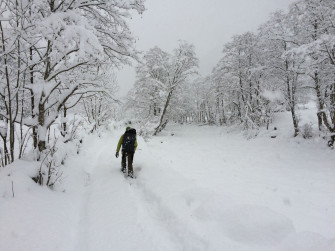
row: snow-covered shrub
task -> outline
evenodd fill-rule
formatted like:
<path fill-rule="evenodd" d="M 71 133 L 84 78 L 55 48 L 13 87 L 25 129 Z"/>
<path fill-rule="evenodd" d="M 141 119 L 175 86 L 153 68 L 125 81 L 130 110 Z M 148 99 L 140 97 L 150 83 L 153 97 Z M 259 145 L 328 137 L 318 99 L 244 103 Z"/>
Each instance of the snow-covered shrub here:
<path fill-rule="evenodd" d="M 40 164 L 37 176 L 32 178 L 35 182 L 41 185 L 45 185 L 51 188 L 52 188 L 61 181 L 62 172 L 60 167 L 61 165 L 58 160 L 56 156 L 57 149 L 56 145 L 57 141 L 52 147 L 48 148 L 42 152 L 41 156 L 41 161 L 39 162 Z"/>
<path fill-rule="evenodd" d="M 64 120 L 57 121 L 48 132 L 48 142 L 47 147 L 41 154 L 35 149 L 35 159 L 39 161 L 37 166 L 36 174 L 32 179 L 37 183 L 41 185 L 45 185 L 51 188 L 60 185 L 62 179 L 63 167 L 69 157 L 79 154 L 80 148 L 83 142 L 84 135 L 87 134 L 88 129 L 83 118 L 75 115 L 69 115 L 66 123 L 66 127 L 64 127 Z"/>
<path fill-rule="evenodd" d="M 153 134 L 157 125 L 156 123 L 152 123 L 148 121 L 141 123 L 138 124 L 137 134 L 142 137 L 146 140 Z"/>
<path fill-rule="evenodd" d="M 308 139 L 313 137 L 313 132 L 312 123 L 305 123 L 302 127 L 301 132 L 304 139 Z"/>
<path fill-rule="evenodd" d="M 60 131 L 60 132 L 63 137 L 63 142 L 66 143 L 72 141 L 73 141 L 79 138 L 78 133 L 78 129 L 83 127 L 84 121 L 78 117 L 77 118 L 74 114 L 73 119 L 72 119 L 67 123 L 66 124 L 66 128 L 64 131 L 64 125 L 61 126 Z M 63 121 L 62 122 L 63 124 Z"/>
<path fill-rule="evenodd" d="M 66 160 L 70 157 L 79 154 L 80 148 L 84 140 L 80 137 L 64 142 L 60 136 L 55 139 L 51 145 L 44 150 L 40 156 L 39 160 L 39 164 L 36 175 L 33 179 L 35 182 L 41 185 L 45 185 L 52 188 L 61 184 L 64 164 L 66 164 Z"/>
<path fill-rule="evenodd" d="M 259 133 L 259 129 L 249 129 L 244 131 L 244 135 L 248 140 L 253 139 L 257 137 Z"/>

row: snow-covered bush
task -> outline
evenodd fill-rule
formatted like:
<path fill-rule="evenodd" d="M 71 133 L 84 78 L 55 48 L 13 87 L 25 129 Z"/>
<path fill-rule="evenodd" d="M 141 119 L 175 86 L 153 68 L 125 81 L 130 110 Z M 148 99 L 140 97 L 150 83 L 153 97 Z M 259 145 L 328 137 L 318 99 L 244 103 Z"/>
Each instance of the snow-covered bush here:
<path fill-rule="evenodd" d="M 60 136 L 53 141 L 47 149 L 43 151 L 39 158 L 40 158 L 40 162 L 37 162 L 39 165 L 36 172 L 36 176 L 32 178 L 35 182 L 41 185 L 45 185 L 52 188 L 61 184 L 62 178 L 62 169 L 66 161 L 69 157 L 74 156 L 80 152 L 80 148 L 83 142 L 83 138 L 78 135 L 78 136 L 70 140 L 69 139 L 64 142 L 62 137 Z"/>
<path fill-rule="evenodd" d="M 304 139 L 308 139 L 313 137 L 313 132 L 312 123 L 305 123 L 302 127 L 301 131 L 302 135 L 302 136 Z"/>
<path fill-rule="evenodd" d="M 40 153 L 37 149 L 31 151 L 27 154 L 35 158 L 27 158 L 31 160 L 39 160 L 39 161 L 36 167 L 36 172 L 32 179 L 37 183 L 41 185 L 45 185 L 51 188 L 59 186 L 62 180 L 63 167 L 69 157 L 74 156 L 80 153 L 80 149 L 83 142 L 84 135 L 88 133 L 89 128 L 83 117 L 77 115 L 69 114 L 66 121 L 66 130 L 64 130 L 64 124 L 65 120 L 62 118 L 58 119 L 48 132 L 48 139 L 47 148 Z"/>
<path fill-rule="evenodd" d="M 78 134 L 78 130 L 81 128 L 83 128 L 84 122 L 83 118 L 75 115 L 74 114 L 73 119 L 69 120 L 71 121 L 66 121 L 64 126 L 63 121 L 61 121 L 63 125 L 59 128 L 60 132 L 60 133 L 63 137 L 63 142 L 65 143 L 79 139 L 80 137 Z"/>
<path fill-rule="evenodd" d="M 56 146 L 56 141 L 55 144 L 51 147 L 43 151 L 40 157 L 41 157 L 41 162 L 39 162 L 40 166 L 39 167 L 38 173 L 35 177 L 31 178 L 37 183 L 41 185 L 45 185 L 52 188 L 58 183 L 59 183 L 61 178 L 62 174 L 60 167 L 60 164 L 56 156 L 57 149 Z"/>
<path fill-rule="evenodd" d="M 154 132 L 157 125 L 157 124 L 146 121 L 147 122 L 139 123 L 138 126 L 137 133 L 138 135 L 143 137 L 145 140 L 149 138 Z"/>

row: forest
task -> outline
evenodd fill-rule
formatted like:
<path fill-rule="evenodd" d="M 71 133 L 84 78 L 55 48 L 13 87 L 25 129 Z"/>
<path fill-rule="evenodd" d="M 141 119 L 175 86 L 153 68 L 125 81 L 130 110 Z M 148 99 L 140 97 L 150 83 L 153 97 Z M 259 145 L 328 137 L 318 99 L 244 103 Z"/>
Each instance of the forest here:
<path fill-rule="evenodd" d="M 335 0 L 211 0 L 0 0 L 0 250 L 69 251 L 101 250 L 132 251 L 216 251 L 220 250 L 261 251 L 335 251 L 335 157 L 334 153 L 335 129 Z M 153 24 L 157 29 L 146 27 L 151 39 L 158 36 L 162 43 L 152 46 L 146 41 L 147 48 L 141 51 L 139 45 L 147 36 L 137 37 L 134 23 L 151 15 L 161 21 Z M 122 83 L 118 74 L 123 67 L 131 67 L 135 75 L 126 96 L 121 97 Z M 197 35 L 213 53 L 212 34 L 220 45 L 221 52 L 203 58 L 204 50 L 198 48 Z M 183 35 L 191 31 L 195 41 L 182 39 L 172 42 L 165 37 L 181 34 L 176 29 L 166 30 L 177 23 Z M 246 20 L 255 25 L 254 31 L 243 19 L 261 14 L 265 17 Z M 209 57 L 208 75 L 201 70 Z M 232 35 L 221 41 L 222 34 L 230 30 Z M 243 23 L 243 32 L 239 33 L 237 20 Z M 289 8 L 275 11 L 274 7 L 285 6 Z M 213 33 L 205 33 L 203 29 L 212 29 Z M 190 8 L 189 12 L 180 6 Z"/>
<path fill-rule="evenodd" d="M 292 137 L 302 135 L 307 138 L 312 125 L 299 123 L 298 105 L 316 101 L 319 136 L 324 138 L 332 136 L 335 132 L 335 6 L 334 0 L 298 0 L 285 11 L 275 11 L 256 33 L 250 32 L 235 35 L 229 43 L 224 44 L 221 58 L 209 76 L 201 76 L 198 71 L 199 62 L 192 41 L 179 41 L 179 46 L 170 53 L 155 47 L 141 54 L 135 49 L 135 40 L 127 23 L 132 14 L 145 12 L 144 0 L 116 1 L 99 0 L 95 1 L 51 0 L 47 1 L 3 0 L 0 4 L 0 106 L 1 166 L 6 166 L 27 154 L 42 163 L 36 181 L 41 184 L 54 184 L 50 179 L 55 160 L 57 145 L 65 145 L 71 142 L 79 149 L 81 138 L 75 133 L 84 127 L 89 134 L 113 120 L 130 121 L 138 125 L 140 135 L 157 135 L 170 123 L 183 123 L 206 124 L 225 127 L 230 126 L 249 131 L 255 136 L 261 128 L 270 128 L 274 116 L 282 111 L 289 111 L 292 119 Z M 133 59 L 136 63 L 136 82 L 125 100 L 119 100 L 116 95 L 119 87 L 113 71 L 122 65 L 130 64 Z M 65 157 L 60 157 L 57 161 L 62 163 Z"/>

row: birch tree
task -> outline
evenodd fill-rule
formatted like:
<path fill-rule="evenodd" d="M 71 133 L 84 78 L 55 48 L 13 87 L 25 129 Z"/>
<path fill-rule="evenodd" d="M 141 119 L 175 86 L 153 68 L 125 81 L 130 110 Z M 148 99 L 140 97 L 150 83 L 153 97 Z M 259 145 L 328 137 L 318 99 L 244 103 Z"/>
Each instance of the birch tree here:
<path fill-rule="evenodd" d="M 140 109 L 137 109 L 141 118 L 149 119 L 156 124 L 153 134 L 155 135 L 163 130 L 171 117 L 169 113 L 170 108 L 175 109 L 178 102 L 172 102 L 178 99 L 176 95 L 182 90 L 183 84 L 186 84 L 189 79 L 197 73 L 198 61 L 194 50 L 194 46 L 186 42 L 181 41 L 178 47 L 170 54 L 157 47 L 153 48 L 146 53 L 142 61 L 137 68 L 137 80 L 135 84 L 135 88 L 131 93 L 134 97 L 127 103 L 132 106 L 136 105 Z M 172 103 L 173 108 L 169 107 Z"/>
<path fill-rule="evenodd" d="M 170 64 L 166 67 L 167 73 L 167 78 L 165 84 L 165 88 L 166 94 L 159 120 L 158 125 L 155 129 L 154 135 L 155 135 L 164 129 L 169 119 L 166 115 L 167 110 L 169 106 L 171 100 L 177 88 L 187 81 L 190 77 L 197 73 L 198 61 L 194 50 L 194 46 L 185 42 L 181 42 L 178 48 L 174 50 L 174 53 L 170 61 Z"/>

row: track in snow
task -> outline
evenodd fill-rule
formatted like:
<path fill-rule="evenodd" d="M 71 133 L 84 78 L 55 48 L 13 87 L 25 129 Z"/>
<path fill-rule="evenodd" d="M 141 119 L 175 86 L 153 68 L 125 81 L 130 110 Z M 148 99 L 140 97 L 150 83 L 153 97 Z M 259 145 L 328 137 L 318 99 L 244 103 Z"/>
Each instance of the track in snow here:
<path fill-rule="evenodd" d="M 120 159 L 115 159 L 114 152 L 117 137 L 108 137 L 100 140 L 98 154 L 94 145 L 88 149 L 85 157 L 90 165 L 86 167 L 89 182 L 84 187 L 83 200 L 81 212 L 82 221 L 79 225 L 78 249 L 83 250 L 218 250 L 224 248 L 234 248 L 240 250 L 283 250 L 287 247 L 300 248 L 299 244 L 305 236 L 296 231 L 295 212 L 299 207 L 292 207 L 300 193 L 292 183 L 295 176 L 301 174 L 300 168 L 289 169 L 286 163 L 292 160 L 287 156 L 283 159 L 278 158 L 270 170 L 267 165 L 267 160 L 256 155 L 255 147 L 251 145 L 240 145 L 236 137 L 226 137 L 220 142 L 215 138 L 197 131 L 196 138 L 190 133 L 180 137 L 169 138 L 165 136 L 155 138 L 148 144 L 140 142 L 141 151 L 135 154 L 134 166 L 138 176 L 136 180 L 125 179 L 120 171 Z M 332 243 L 321 235 L 313 234 L 307 237 L 312 243 Z M 305 176 L 307 183 L 301 189 L 309 189 L 307 186 L 314 176 Z M 319 194 L 308 194 L 303 200 L 308 201 Z M 259 163 L 255 166 L 247 166 L 246 163 Z M 326 177 L 320 171 L 314 174 Z M 323 249 L 327 250 L 329 244 L 324 244 Z M 183 152 L 183 148 L 194 150 Z M 260 146 L 264 152 L 268 149 Z M 238 155 L 245 150 L 245 155 Z M 274 157 L 268 157 L 272 162 Z M 291 198 L 289 192 L 294 192 Z"/>

